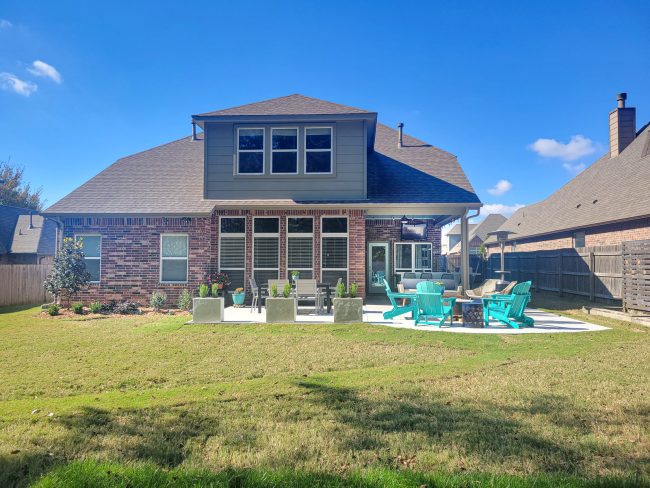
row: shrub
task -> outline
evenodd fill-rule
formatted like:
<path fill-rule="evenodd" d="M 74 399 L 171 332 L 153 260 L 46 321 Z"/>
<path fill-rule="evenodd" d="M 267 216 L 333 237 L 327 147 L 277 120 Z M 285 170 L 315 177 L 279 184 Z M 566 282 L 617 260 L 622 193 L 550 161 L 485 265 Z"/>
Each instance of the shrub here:
<path fill-rule="evenodd" d="M 73 304 L 72 303 L 71 310 L 76 314 L 83 314 L 83 304 L 82 302 L 78 302 Z"/>
<path fill-rule="evenodd" d="M 216 298 L 219 294 L 219 288 L 218 283 L 213 283 L 211 287 L 211 296 Z"/>
<path fill-rule="evenodd" d="M 153 292 L 150 299 L 150 304 L 152 308 L 156 311 L 160 311 L 164 307 L 167 300 L 167 297 L 165 293 Z"/>
<path fill-rule="evenodd" d="M 191 308 L 192 302 L 192 296 L 189 290 L 185 289 L 184 289 L 179 296 L 177 304 L 178 308 L 182 310 L 188 310 Z"/>
<path fill-rule="evenodd" d="M 118 303 L 114 300 L 110 300 L 112 301 L 102 303 L 101 306 L 101 312 L 104 313 L 113 313 Z"/>
<path fill-rule="evenodd" d="M 124 301 L 119 303 L 115 306 L 114 311 L 116 313 L 125 315 L 130 314 L 136 314 L 140 313 L 140 304 L 136 302 Z"/>
<path fill-rule="evenodd" d="M 97 314 L 102 312 L 102 304 L 99 302 L 91 302 L 89 305 L 89 311 L 94 314 Z"/>
<path fill-rule="evenodd" d="M 346 285 L 341 282 L 342 283 L 338 283 L 336 287 L 336 297 L 339 298 L 344 298 L 346 295 L 346 291 L 345 286 Z"/>
<path fill-rule="evenodd" d="M 351 283 L 349 289 L 349 294 L 350 298 L 356 298 L 357 294 L 357 288 L 358 288 L 356 283 Z"/>
<path fill-rule="evenodd" d="M 277 285 L 278 284 L 274 283 L 271 286 L 271 291 L 270 289 L 271 297 L 273 297 L 274 298 L 278 296 Z"/>
<path fill-rule="evenodd" d="M 70 297 L 80 290 L 81 288 L 89 283 L 91 276 L 86 269 L 82 244 L 71 238 L 65 238 L 62 247 L 56 254 L 53 261 L 52 270 L 44 282 L 44 289 L 55 296 L 55 301 L 60 297 L 64 298 L 64 303 L 69 303 Z"/>
<path fill-rule="evenodd" d="M 207 297 L 209 293 L 209 289 L 207 285 L 205 284 L 201 284 L 199 287 L 199 297 L 201 298 L 205 298 Z"/>
<path fill-rule="evenodd" d="M 54 316 L 58 315 L 60 310 L 59 306 L 53 304 L 48 307 L 47 311 L 50 316 Z"/>
<path fill-rule="evenodd" d="M 283 291 L 282 293 L 284 298 L 289 298 L 290 295 L 292 290 L 291 285 L 288 283 L 287 282 L 284 286 Z"/>

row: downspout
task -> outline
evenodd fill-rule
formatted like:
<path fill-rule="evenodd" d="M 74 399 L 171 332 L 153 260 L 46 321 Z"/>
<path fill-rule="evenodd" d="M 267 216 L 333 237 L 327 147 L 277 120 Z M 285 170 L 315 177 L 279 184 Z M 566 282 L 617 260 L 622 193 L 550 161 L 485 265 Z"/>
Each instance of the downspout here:
<path fill-rule="evenodd" d="M 474 218 L 480 215 L 480 209 L 479 207 L 474 215 L 469 216 L 470 209 L 466 209 L 461 217 L 461 282 L 464 292 L 470 289 L 471 285 L 469 263 L 469 224 L 468 222 L 470 218 Z"/>

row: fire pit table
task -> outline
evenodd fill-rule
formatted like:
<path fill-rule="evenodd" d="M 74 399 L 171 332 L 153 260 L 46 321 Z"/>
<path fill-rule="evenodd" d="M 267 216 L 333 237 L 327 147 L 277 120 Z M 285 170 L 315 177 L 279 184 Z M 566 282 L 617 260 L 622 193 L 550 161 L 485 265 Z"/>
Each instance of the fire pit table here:
<path fill-rule="evenodd" d="M 462 303 L 462 317 L 463 327 L 474 328 L 484 328 L 483 305 L 481 301 L 472 300 Z"/>

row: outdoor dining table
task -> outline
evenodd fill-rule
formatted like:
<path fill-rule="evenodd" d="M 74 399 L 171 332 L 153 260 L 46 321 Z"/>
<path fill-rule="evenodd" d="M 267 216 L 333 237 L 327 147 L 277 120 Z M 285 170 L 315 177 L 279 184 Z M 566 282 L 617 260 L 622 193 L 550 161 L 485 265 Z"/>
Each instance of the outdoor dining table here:
<path fill-rule="evenodd" d="M 332 300 L 331 299 L 331 285 L 328 283 L 317 282 L 317 287 L 325 290 L 325 296 L 327 304 L 327 314 L 331 313 Z M 266 298 L 268 295 L 268 286 L 260 286 L 260 298 L 258 301 L 258 313 L 261 313 L 262 309 L 262 297 Z M 296 286 L 292 283 L 292 287 Z"/>

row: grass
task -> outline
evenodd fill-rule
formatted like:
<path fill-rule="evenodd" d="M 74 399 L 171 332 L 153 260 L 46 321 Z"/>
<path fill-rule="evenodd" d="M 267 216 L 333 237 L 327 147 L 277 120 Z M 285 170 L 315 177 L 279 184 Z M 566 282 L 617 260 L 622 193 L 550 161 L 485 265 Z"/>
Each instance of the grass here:
<path fill-rule="evenodd" d="M 510 335 L 434 334 L 365 325 L 182 325 L 186 318 L 160 315 L 116 318 L 78 316 L 48 317 L 35 308 L 0 309 L 0 486 L 356 486 L 503 487 L 532 486 L 637 486 L 648 484 L 650 473 L 650 329 L 580 314 L 578 303 L 536 296 L 536 305 L 611 327 L 609 331 L 573 334 Z"/>

